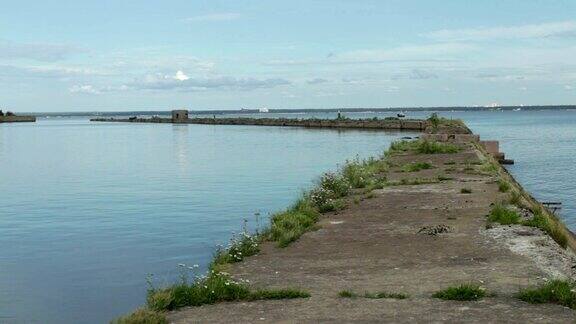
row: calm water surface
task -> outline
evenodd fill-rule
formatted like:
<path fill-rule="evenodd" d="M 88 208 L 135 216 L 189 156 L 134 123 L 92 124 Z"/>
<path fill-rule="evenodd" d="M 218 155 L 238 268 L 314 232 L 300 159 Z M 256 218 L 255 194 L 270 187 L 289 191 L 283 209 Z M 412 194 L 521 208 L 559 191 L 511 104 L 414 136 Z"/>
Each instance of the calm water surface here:
<path fill-rule="evenodd" d="M 92 123 L 79 119 L 41 120 L 35 124 L 0 124 L 0 322 L 29 323 L 103 323 L 142 304 L 145 296 L 147 273 L 153 273 L 160 284 L 176 278 L 178 263 L 207 265 L 217 244 L 227 242 L 233 231 L 240 231 L 245 218 L 254 226 L 256 211 L 265 217 L 271 212 L 285 208 L 324 171 L 332 170 L 348 158 L 378 155 L 395 139 L 406 134 L 359 131 L 342 131 L 232 126 L 117 124 Z"/>
<path fill-rule="evenodd" d="M 103 323 L 144 303 L 146 274 L 154 273 L 157 282 L 168 282 L 177 277 L 177 263 L 207 265 L 216 245 L 227 241 L 233 231 L 239 231 L 245 218 L 253 228 L 256 211 L 264 216 L 287 206 L 323 172 L 334 169 L 346 159 L 380 154 L 395 139 L 406 134 L 358 131 L 310 130 L 306 129 L 238 126 L 95 124 L 82 119 L 39 120 L 36 124 L 0 124 L 0 323 Z M 441 115 L 462 119 L 485 139 L 500 139 L 502 150 L 517 163 L 509 168 L 520 182 L 539 199 L 563 201 L 564 205 L 562 216 L 571 228 L 576 228 L 576 177 L 573 168 L 576 145 L 576 112 L 572 111 L 520 112 L 454 112 Z M 351 118 L 381 117 L 387 114 L 345 114 Z M 408 117 L 426 117 L 430 112 L 412 114 Z M 313 115 L 288 115 L 286 117 L 307 118 Z M 334 114 L 316 114 L 315 117 L 334 117 Z"/>

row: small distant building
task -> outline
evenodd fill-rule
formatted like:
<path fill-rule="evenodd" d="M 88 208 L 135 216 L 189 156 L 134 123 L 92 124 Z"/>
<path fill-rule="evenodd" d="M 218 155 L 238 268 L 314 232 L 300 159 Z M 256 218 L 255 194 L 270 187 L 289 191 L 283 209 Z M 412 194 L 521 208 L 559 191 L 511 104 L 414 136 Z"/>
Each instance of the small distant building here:
<path fill-rule="evenodd" d="M 267 108 L 260 108 L 259 111 L 261 113 L 268 113 L 269 111 L 269 109 Z"/>
<path fill-rule="evenodd" d="M 188 110 L 172 110 L 172 122 L 175 123 L 183 123 L 187 121 L 189 115 Z"/>

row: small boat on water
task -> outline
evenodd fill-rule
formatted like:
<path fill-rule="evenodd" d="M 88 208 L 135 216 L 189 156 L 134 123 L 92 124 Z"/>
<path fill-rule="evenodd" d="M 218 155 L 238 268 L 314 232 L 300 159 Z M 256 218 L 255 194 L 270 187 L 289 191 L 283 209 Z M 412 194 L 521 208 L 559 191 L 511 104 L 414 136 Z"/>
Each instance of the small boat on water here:
<path fill-rule="evenodd" d="M 396 117 L 401 118 L 405 117 L 405 114 L 402 112 L 401 112 L 396 115 L 398 116 Z"/>

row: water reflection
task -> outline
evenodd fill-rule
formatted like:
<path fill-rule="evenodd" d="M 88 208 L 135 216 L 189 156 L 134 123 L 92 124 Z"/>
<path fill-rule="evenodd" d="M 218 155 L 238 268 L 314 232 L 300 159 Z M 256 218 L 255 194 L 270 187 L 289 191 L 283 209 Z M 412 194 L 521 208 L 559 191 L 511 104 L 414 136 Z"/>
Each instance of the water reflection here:
<path fill-rule="evenodd" d="M 184 125 L 172 124 L 172 143 L 174 155 L 174 158 L 180 172 L 184 172 L 188 170 L 189 162 L 189 143 L 188 143 L 190 139 L 189 134 L 189 125 Z"/>

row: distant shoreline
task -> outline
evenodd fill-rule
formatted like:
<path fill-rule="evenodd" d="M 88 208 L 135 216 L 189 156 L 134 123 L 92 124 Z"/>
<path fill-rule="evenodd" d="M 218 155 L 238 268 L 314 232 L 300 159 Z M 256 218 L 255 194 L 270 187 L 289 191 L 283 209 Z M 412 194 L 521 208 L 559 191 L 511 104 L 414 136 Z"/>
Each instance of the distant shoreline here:
<path fill-rule="evenodd" d="M 440 112 L 447 111 L 511 111 L 517 109 L 534 111 L 537 110 L 576 110 L 576 105 L 537 105 L 533 106 L 511 106 L 489 107 L 472 107 L 462 106 L 440 107 L 401 107 L 379 108 L 335 108 L 313 109 L 268 109 L 268 113 L 276 114 L 281 113 L 287 114 L 294 113 L 327 113 L 346 112 L 350 113 L 387 112 L 397 112 L 401 111 L 408 112 L 436 111 Z M 38 112 L 22 113 L 19 115 L 32 115 L 40 117 L 57 116 L 118 116 L 137 115 L 142 116 L 165 115 L 169 115 L 171 110 L 165 110 L 143 111 L 122 111 L 100 112 L 96 111 L 86 112 Z M 249 114 L 262 113 L 257 109 L 241 109 L 237 110 L 190 110 L 190 115 L 216 115 L 239 114 Z"/>

